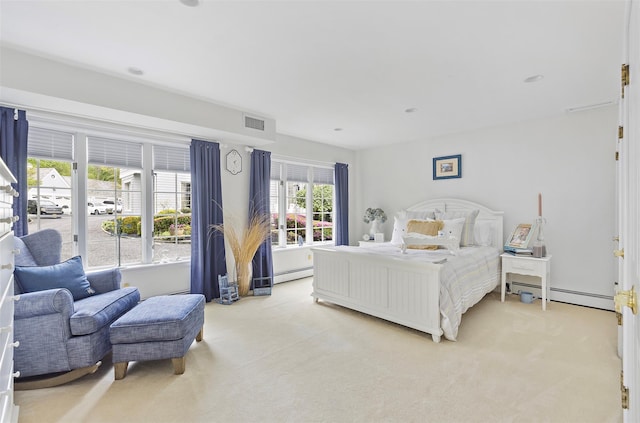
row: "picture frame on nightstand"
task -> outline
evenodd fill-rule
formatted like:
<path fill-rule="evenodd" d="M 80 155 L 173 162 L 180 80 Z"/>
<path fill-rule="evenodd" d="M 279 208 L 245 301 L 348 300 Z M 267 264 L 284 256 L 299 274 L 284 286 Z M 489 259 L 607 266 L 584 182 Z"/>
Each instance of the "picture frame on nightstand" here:
<path fill-rule="evenodd" d="M 509 237 L 507 242 L 505 245 L 505 251 L 515 249 L 525 249 L 529 248 L 530 243 L 534 233 L 535 233 L 535 225 L 527 223 L 518 224 Z"/>

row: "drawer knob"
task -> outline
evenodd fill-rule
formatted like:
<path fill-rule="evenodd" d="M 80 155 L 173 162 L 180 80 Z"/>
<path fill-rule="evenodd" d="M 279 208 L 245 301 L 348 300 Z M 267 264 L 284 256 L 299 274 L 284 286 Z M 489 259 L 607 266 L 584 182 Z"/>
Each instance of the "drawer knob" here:
<path fill-rule="evenodd" d="M 19 192 L 14 189 L 11 185 L 7 185 L 0 188 L 0 190 L 5 192 L 15 197 L 17 197 L 19 196 Z"/>
<path fill-rule="evenodd" d="M 9 217 L 0 219 L 0 222 L 5 223 L 13 223 L 18 221 L 19 220 L 19 216 L 11 216 Z"/>
<path fill-rule="evenodd" d="M 17 371 L 15 372 L 11 375 L 15 378 L 21 377 L 20 376 L 20 371 Z"/>
<path fill-rule="evenodd" d="M 13 297 L 13 301 L 16 302 L 20 300 L 20 295 L 16 295 Z"/>
<path fill-rule="evenodd" d="M 5 269 L 12 270 L 13 270 L 13 264 L 11 263 L 6 264 L 0 265 L 0 269 L 5 270 Z"/>
<path fill-rule="evenodd" d="M 17 255 L 21 254 L 20 253 L 20 249 L 18 248 L 14 248 L 16 249 L 11 250 L 12 254 Z"/>
<path fill-rule="evenodd" d="M 20 345 L 20 341 L 16 341 L 11 344 L 14 348 L 18 348 Z"/>

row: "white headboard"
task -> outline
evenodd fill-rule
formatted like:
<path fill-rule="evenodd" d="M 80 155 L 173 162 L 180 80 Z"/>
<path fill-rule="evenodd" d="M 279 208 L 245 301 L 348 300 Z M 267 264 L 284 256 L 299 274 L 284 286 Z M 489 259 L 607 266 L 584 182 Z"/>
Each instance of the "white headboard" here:
<path fill-rule="evenodd" d="M 478 209 L 479 213 L 475 222 L 491 222 L 493 230 L 493 238 L 491 245 L 501 250 L 504 246 L 503 229 L 503 216 L 504 212 L 492 210 L 480 204 L 465 200 L 450 198 L 441 198 L 424 201 L 407 208 L 407 211 L 433 211 L 436 209 L 446 212 L 457 212 L 455 211 L 467 212 Z"/>

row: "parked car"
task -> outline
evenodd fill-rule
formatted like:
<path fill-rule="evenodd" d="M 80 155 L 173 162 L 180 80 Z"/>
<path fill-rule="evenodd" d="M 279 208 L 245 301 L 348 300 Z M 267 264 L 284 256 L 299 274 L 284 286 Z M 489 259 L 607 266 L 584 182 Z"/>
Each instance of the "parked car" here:
<path fill-rule="evenodd" d="M 123 208 L 122 207 L 122 203 L 119 199 L 117 203 L 117 204 L 113 201 L 115 200 L 105 200 L 104 199 L 103 204 L 107 205 L 107 207 L 111 207 L 111 212 L 108 213 L 113 213 L 114 208 L 117 212 L 117 213 L 121 213 Z"/>
<path fill-rule="evenodd" d="M 89 202 L 88 205 L 88 214 L 97 215 L 108 213 L 108 208 L 105 204 L 101 203 L 93 202 Z M 113 210 L 114 209 L 110 209 L 112 214 Z"/>
<path fill-rule="evenodd" d="M 39 202 L 39 207 L 40 215 L 46 215 L 44 214 L 53 215 L 61 215 L 63 212 L 62 207 L 60 207 L 52 201 L 48 200 L 41 199 Z M 27 213 L 32 214 L 38 214 L 38 201 L 34 199 L 29 199 L 27 207 Z"/>

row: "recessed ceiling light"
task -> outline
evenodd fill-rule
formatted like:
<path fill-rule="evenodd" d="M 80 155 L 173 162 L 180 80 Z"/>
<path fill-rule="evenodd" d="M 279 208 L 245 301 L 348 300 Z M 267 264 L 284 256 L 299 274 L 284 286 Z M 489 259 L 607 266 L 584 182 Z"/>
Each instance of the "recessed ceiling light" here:
<path fill-rule="evenodd" d="M 533 75 L 526 78 L 524 80 L 525 83 L 530 83 L 537 82 L 543 79 L 544 77 L 543 75 L 537 74 L 538 75 Z"/>
<path fill-rule="evenodd" d="M 180 0 L 181 3 L 186 6 L 192 7 L 196 7 L 200 4 L 200 0 Z"/>
<path fill-rule="evenodd" d="M 334 128 L 334 131 L 338 132 L 343 130 L 343 128 Z"/>
<path fill-rule="evenodd" d="M 418 109 L 414 107 L 410 108 L 405 109 L 405 113 L 414 113 L 418 111 Z"/>
<path fill-rule="evenodd" d="M 144 74 L 144 71 L 136 67 L 129 67 L 127 70 L 129 73 L 133 75 L 140 76 Z"/>

